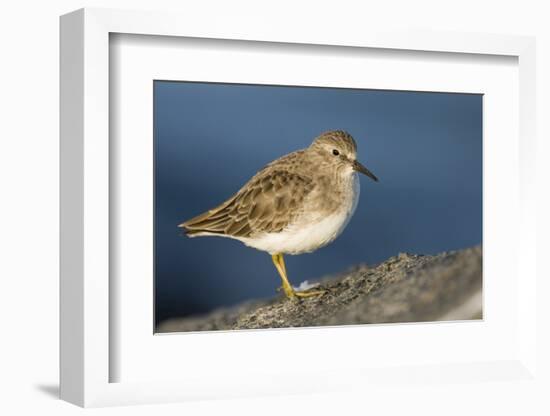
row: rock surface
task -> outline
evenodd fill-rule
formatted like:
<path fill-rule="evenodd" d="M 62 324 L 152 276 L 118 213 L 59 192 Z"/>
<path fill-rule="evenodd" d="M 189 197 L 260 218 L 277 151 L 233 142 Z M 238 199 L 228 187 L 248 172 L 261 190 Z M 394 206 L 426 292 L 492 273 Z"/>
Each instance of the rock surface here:
<path fill-rule="evenodd" d="M 457 251 L 446 252 L 436 255 L 418 255 L 401 253 L 374 267 L 360 265 L 337 276 L 322 278 L 315 289 L 326 289 L 326 293 L 321 296 L 290 301 L 282 296 L 269 300 L 250 301 L 230 308 L 221 308 L 203 316 L 170 319 L 160 324 L 156 332 L 175 332 L 242 329 L 274 328 L 377 323 L 388 323 L 482 319 L 482 252 L 480 246 Z"/>

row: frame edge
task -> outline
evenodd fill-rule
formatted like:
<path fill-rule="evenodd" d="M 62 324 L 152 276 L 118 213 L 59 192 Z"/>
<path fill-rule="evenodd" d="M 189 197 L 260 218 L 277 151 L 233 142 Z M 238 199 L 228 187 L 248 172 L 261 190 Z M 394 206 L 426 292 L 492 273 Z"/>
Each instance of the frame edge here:
<path fill-rule="evenodd" d="M 60 131 L 60 147 L 59 151 L 60 163 L 60 285 L 60 349 L 59 353 L 60 373 L 60 398 L 69 402 L 80 406 L 84 405 L 84 229 L 84 198 L 83 191 L 84 169 L 84 12 L 82 9 L 60 17 L 60 117 L 59 121 Z"/>

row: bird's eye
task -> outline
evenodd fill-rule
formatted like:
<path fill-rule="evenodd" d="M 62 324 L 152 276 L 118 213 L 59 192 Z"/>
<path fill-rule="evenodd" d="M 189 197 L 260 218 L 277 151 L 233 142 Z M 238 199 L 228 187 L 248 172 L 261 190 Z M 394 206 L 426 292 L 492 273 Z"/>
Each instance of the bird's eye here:
<path fill-rule="evenodd" d="M 332 155 L 338 156 L 340 154 L 338 150 L 337 149 L 333 149 L 332 153 L 334 154 Z"/>

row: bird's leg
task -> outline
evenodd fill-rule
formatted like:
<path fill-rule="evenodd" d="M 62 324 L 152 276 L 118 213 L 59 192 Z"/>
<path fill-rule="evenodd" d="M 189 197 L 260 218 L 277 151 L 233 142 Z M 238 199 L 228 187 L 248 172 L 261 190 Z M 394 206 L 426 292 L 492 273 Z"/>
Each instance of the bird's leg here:
<path fill-rule="evenodd" d="M 272 260 L 274 264 L 278 271 L 283 283 L 282 287 L 284 291 L 286 296 L 291 299 L 296 298 L 296 293 L 291 285 L 288 280 L 286 272 L 286 268 L 284 262 L 282 254 L 272 254 Z"/>
<path fill-rule="evenodd" d="M 279 273 L 283 282 L 283 289 L 287 297 L 292 299 L 298 297 L 307 297 L 323 295 L 326 292 L 322 290 L 296 291 L 294 289 L 288 280 L 284 258 L 282 254 L 276 254 L 271 256 L 273 261 Z"/>

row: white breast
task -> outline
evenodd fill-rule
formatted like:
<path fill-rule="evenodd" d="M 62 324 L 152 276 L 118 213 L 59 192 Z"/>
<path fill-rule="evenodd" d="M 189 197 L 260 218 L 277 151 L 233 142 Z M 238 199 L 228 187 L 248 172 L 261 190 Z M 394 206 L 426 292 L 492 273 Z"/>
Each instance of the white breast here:
<path fill-rule="evenodd" d="M 331 215 L 320 218 L 306 213 L 294 224 L 281 232 L 266 234 L 260 237 L 239 239 L 245 244 L 251 247 L 274 254 L 278 253 L 291 254 L 297 254 L 311 252 L 331 242 L 338 237 L 347 225 L 353 214 L 357 206 L 360 190 L 359 180 L 357 174 L 353 174 L 349 183 L 350 189 L 348 195 L 342 203 L 341 209 Z"/>

